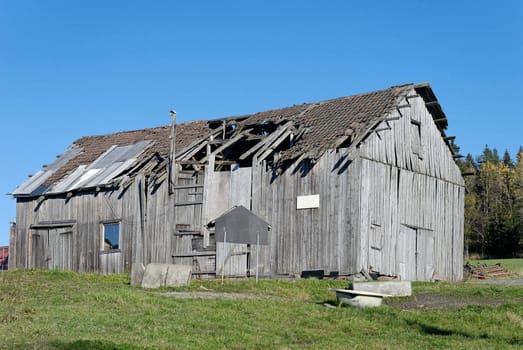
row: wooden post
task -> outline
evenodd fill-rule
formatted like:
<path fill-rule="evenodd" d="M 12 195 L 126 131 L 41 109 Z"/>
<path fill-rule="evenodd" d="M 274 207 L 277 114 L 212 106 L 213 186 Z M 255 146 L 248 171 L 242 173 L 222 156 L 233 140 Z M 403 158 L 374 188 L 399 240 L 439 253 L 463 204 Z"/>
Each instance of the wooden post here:
<path fill-rule="evenodd" d="M 225 263 L 226 257 L 224 253 L 224 257 L 222 263 L 222 286 L 224 283 L 224 275 Z M 223 245 L 223 249 L 225 252 L 226 236 L 227 232 L 225 228 L 224 229 L 224 234 Z"/>
<path fill-rule="evenodd" d="M 8 253 L 9 254 L 8 261 L 8 270 L 12 270 L 16 268 L 16 261 L 15 259 L 17 255 L 15 250 L 17 234 L 16 231 L 16 223 L 11 221 L 10 234 Z"/>
<path fill-rule="evenodd" d="M 259 229 L 257 232 L 256 255 L 256 284 L 258 284 L 258 280 L 259 262 L 259 258 L 258 260 L 259 254 Z"/>
<path fill-rule="evenodd" d="M 176 111 L 172 110 L 170 113 L 171 120 L 170 141 L 170 146 L 169 163 L 168 167 L 169 179 L 168 178 L 169 186 L 169 194 L 174 194 L 175 178 L 175 157 L 176 151 L 175 153 L 176 130 Z"/>

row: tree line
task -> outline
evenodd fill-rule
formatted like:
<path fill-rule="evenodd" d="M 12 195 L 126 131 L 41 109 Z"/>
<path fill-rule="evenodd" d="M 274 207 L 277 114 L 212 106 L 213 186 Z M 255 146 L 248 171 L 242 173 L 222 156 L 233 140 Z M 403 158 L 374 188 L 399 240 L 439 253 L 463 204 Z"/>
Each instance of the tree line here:
<path fill-rule="evenodd" d="M 467 191 L 465 195 L 465 254 L 466 258 L 472 255 L 488 258 L 518 257 L 523 253 L 523 147 L 519 148 L 515 160 L 506 150 L 501 158 L 497 150 L 485 146 L 483 153 L 475 158 L 469 153 L 465 159 L 458 160 L 458 165 L 463 173 Z"/>

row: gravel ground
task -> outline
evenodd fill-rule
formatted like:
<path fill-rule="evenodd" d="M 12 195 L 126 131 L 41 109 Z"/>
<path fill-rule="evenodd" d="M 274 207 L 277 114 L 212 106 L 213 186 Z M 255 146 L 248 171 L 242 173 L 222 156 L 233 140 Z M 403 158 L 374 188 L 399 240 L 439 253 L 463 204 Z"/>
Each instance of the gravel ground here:
<path fill-rule="evenodd" d="M 523 279 L 511 279 L 503 280 L 495 279 L 492 279 L 488 280 L 483 280 L 471 281 L 471 283 L 486 284 L 492 284 L 511 285 L 523 285 Z"/>
<path fill-rule="evenodd" d="M 402 309 L 418 309 L 422 310 L 449 309 L 464 307 L 470 305 L 476 305 L 497 306 L 503 304 L 502 300 L 486 298 L 468 297 L 458 297 L 427 293 L 419 294 L 408 300 L 387 299 L 383 300 L 385 304 Z"/>

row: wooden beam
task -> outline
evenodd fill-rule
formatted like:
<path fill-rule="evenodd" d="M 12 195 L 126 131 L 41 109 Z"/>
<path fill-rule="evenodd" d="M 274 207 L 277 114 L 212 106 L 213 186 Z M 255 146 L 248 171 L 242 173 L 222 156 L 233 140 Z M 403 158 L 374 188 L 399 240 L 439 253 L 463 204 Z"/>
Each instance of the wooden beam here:
<path fill-rule="evenodd" d="M 71 227 L 76 224 L 76 220 L 66 220 L 62 221 L 43 221 L 36 224 L 30 225 L 29 229 L 33 229 L 54 228 Z"/>
<path fill-rule="evenodd" d="M 457 154 L 453 155 L 453 157 L 454 159 L 463 158 L 464 156 L 460 154 Z"/>
<path fill-rule="evenodd" d="M 202 236 L 201 231 L 192 230 L 192 231 L 187 230 L 187 231 L 178 230 L 174 232 L 174 235 L 179 236 L 185 236 L 189 235 L 194 236 Z"/>
<path fill-rule="evenodd" d="M 447 118 L 439 118 L 437 119 L 433 119 L 435 123 L 444 122 L 442 121 L 447 121 Z"/>
<path fill-rule="evenodd" d="M 450 140 L 455 140 L 456 136 L 448 136 L 444 137 L 444 139 L 445 141 Z"/>
<path fill-rule="evenodd" d="M 176 163 L 182 165 L 187 165 L 200 164 L 203 162 L 199 160 L 177 160 Z"/>
<path fill-rule="evenodd" d="M 175 150 L 176 126 L 176 111 L 170 111 L 171 122 L 170 139 L 170 145 L 169 162 L 168 169 L 169 177 L 168 190 L 169 194 L 173 194 L 173 187 L 176 181 L 175 176 L 175 164 L 176 154 Z"/>
<path fill-rule="evenodd" d="M 216 273 L 216 271 L 214 270 L 204 270 L 200 271 L 192 271 L 191 273 L 194 275 L 215 275 Z"/>
<path fill-rule="evenodd" d="M 198 150 L 204 147 L 208 144 L 209 140 L 212 139 L 222 131 L 220 130 L 216 131 L 215 129 L 215 131 L 201 138 L 194 141 L 187 146 L 181 151 L 177 153 L 177 158 L 181 159 L 184 158 L 189 158 L 191 157 L 190 153 L 193 153 L 195 147 L 199 148 L 198 149 Z"/>
<path fill-rule="evenodd" d="M 217 160 L 214 162 L 218 165 L 230 165 L 237 164 L 237 161 L 223 160 Z"/>
<path fill-rule="evenodd" d="M 199 205 L 203 203 L 202 201 L 183 201 L 179 202 L 175 202 L 174 206 L 184 206 L 195 205 Z"/>
<path fill-rule="evenodd" d="M 190 151 L 183 155 L 182 159 L 189 159 L 191 158 L 197 153 L 205 147 L 208 143 L 207 139 L 206 141 L 201 142 L 197 147 L 195 147 Z"/>
<path fill-rule="evenodd" d="M 245 159 L 252 154 L 268 143 L 275 139 L 282 133 L 294 124 L 290 121 L 285 124 L 279 128 L 252 147 L 247 151 L 242 154 L 239 158 L 240 160 L 244 160 Z"/>
<path fill-rule="evenodd" d="M 258 161 L 262 161 L 272 153 L 292 132 L 292 130 L 288 130 L 281 135 L 272 143 L 270 143 L 270 145 L 264 149 L 262 148 L 259 152 L 258 150 L 257 155 Z"/>
<path fill-rule="evenodd" d="M 334 145 L 334 148 L 337 148 L 342 144 L 348 139 L 350 138 L 350 135 L 344 135 L 335 140 L 333 147 Z"/>
<path fill-rule="evenodd" d="M 214 256 L 216 255 L 216 251 L 204 251 L 202 252 L 195 252 L 179 253 L 172 256 L 173 257 L 178 258 L 187 257 L 206 256 Z"/>
<path fill-rule="evenodd" d="M 202 184 L 193 184 L 191 185 L 176 185 L 175 184 L 174 189 L 185 189 L 198 188 L 202 188 L 205 186 Z"/>
<path fill-rule="evenodd" d="M 391 130 L 391 127 L 383 127 L 381 128 L 375 129 L 374 132 L 378 132 L 383 131 Z"/>
<path fill-rule="evenodd" d="M 426 102 L 425 104 L 427 107 L 432 106 L 440 105 L 439 104 L 439 102 L 437 101 L 429 101 L 431 102 Z"/>
<path fill-rule="evenodd" d="M 267 137 L 266 135 L 257 135 L 249 134 L 246 139 L 247 141 L 260 140 L 261 140 Z"/>
<path fill-rule="evenodd" d="M 209 207 L 210 188 L 213 182 L 214 169 L 215 165 L 215 155 L 210 152 L 210 145 L 208 145 L 207 154 L 209 158 L 208 164 L 205 165 L 204 172 L 204 183 L 202 199 L 203 205 L 202 204 L 201 219 L 200 226 L 203 231 L 204 238 L 203 239 L 203 247 L 207 247 L 210 243 L 210 233 L 206 225 L 210 221 L 208 217 Z"/>
<path fill-rule="evenodd" d="M 402 119 L 398 116 L 394 116 L 396 117 L 389 117 L 382 120 L 386 121 L 392 121 Z"/>
<path fill-rule="evenodd" d="M 212 154 L 216 154 L 222 151 L 246 136 L 246 133 L 252 130 L 253 129 L 248 129 L 241 132 L 234 137 L 230 139 L 225 143 L 212 152 Z M 206 155 L 201 161 L 204 162 L 208 159 L 210 155 Z"/>

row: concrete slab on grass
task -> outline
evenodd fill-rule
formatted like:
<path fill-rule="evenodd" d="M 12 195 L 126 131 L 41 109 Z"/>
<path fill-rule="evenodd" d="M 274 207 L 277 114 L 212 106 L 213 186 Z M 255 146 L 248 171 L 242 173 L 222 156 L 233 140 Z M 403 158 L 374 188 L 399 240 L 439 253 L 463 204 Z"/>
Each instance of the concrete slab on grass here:
<path fill-rule="evenodd" d="M 192 267 L 184 265 L 164 264 L 149 264 L 146 266 L 141 285 L 144 288 L 157 288 L 166 286 L 168 287 L 183 286 L 187 285 L 191 277 Z"/>
<path fill-rule="evenodd" d="M 165 286 L 171 287 L 180 286 L 184 286 L 188 285 L 191 278 L 192 270 L 192 266 L 184 265 L 169 265 L 167 274 L 165 282 Z"/>
<path fill-rule="evenodd" d="M 354 281 L 352 285 L 352 289 L 356 291 L 361 291 L 377 293 L 385 294 L 396 297 L 403 296 L 412 296 L 411 281 L 384 281 L 362 282 L 358 282 Z"/>
<path fill-rule="evenodd" d="M 142 288 L 158 288 L 165 285 L 165 281 L 167 273 L 168 264 L 148 264 L 145 269 L 142 281 Z"/>
<path fill-rule="evenodd" d="M 140 286 L 142 283 L 143 277 L 145 270 L 145 266 L 141 263 L 135 264 L 137 263 L 133 264 L 132 263 L 131 272 L 131 285 L 134 286 Z"/>

